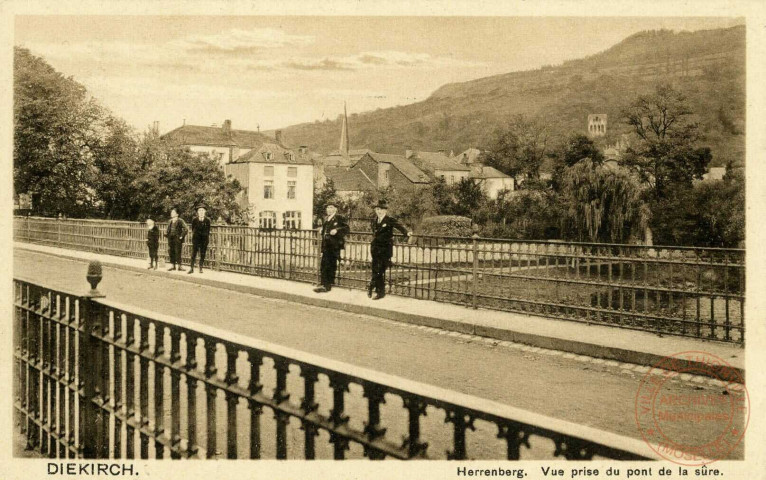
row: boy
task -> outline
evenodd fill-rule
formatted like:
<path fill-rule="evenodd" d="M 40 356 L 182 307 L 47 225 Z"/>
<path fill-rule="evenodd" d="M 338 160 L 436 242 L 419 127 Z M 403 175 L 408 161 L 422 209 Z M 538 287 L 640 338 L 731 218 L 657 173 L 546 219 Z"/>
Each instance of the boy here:
<path fill-rule="evenodd" d="M 147 245 L 149 250 L 150 262 L 148 269 L 158 269 L 158 258 L 159 236 L 159 230 L 152 218 L 146 219 L 147 235 Z"/>

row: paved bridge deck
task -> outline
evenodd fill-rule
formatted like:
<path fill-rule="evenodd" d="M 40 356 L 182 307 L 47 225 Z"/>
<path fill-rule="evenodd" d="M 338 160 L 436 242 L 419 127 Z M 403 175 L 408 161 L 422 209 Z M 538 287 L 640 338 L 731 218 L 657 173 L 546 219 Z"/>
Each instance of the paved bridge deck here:
<path fill-rule="evenodd" d="M 84 292 L 88 288 L 84 278 L 87 259 L 98 258 L 107 265 L 100 288 L 110 299 L 163 313 L 204 323 L 341 361 L 500 402 L 517 407 L 636 438 L 641 438 L 635 423 L 635 398 L 641 377 L 649 368 L 477 336 L 503 323 L 545 325 L 559 336 L 573 327 L 584 332 L 594 339 L 606 339 L 602 328 L 498 312 L 475 311 L 461 307 L 388 296 L 372 308 L 363 306 L 373 304 L 362 292 L 339 289 L 325 296 L 314 295 L 309 285 L 226 273 L 206 271 L 204 275 L 147 271 L 142 261 L 18 244 L 14 254 L 14 274 L 60 288 L 81 285 Z M 680 395 L 702 390 L 721 394 L 721 386 L 713 380 L 688 376 L 674 380 L 673 389 Z M 656 338 L 671 353 L 688 349 L 685 338 Z M 703 434 L 704 425 L 680 425 L 678 435 L 692 440 Z M 729 348 L 728 360 L 742 360 L 742 348 L 697 342 L 695 346 Z M 431 326 L 417 325 L 416 319 L 435 318 L 435 305 L 443 323 Z M 617 335 L 654 336 L 646 333 L 607 329 Z M 732 454 L 732 458 L 741 458 L 743 449 L 741 444 Z M 321 307 L 324 301 L 326 306 L 345 306 L 346 311 Z M 530 338 L 544 338 L 538 331 Z M 306 297 L 298 303 L 295 296 Z M 454 331 L 461 325 L 464 332 Z M 252 294 L 260 289 L 262 295 Z"/>

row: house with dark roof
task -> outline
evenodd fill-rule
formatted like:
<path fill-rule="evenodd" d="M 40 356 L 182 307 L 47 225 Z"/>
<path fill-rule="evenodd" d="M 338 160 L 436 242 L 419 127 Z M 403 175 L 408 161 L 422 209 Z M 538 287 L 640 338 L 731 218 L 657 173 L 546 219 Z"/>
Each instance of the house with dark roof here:
<path fill-rule="evenodd" d="M 400 155 L 384 154 L 373 152 L 368 152 L 358 160 L 352 168 L 361 170 L 372 182 L 377 188 L 382 189 L 390 187 L 400 190 L 413 190 L 420 186 L 429 184 L 431 180 L 427 174 L 410 161 Z"/>
<path fill-rule="evenodd" d="M 267 143 L 281 144 L 281 132 L 277 130 L 276 139 L 256 131 L 232 129 L 231 120 L 226 119 L 221 126 L 209 126 L 184 125 L 164 134 L 160 137 L 172 145 L 189 147 L 193 152 L 206 153 L 217 159 L 222 166 L 235 160 L 242 155 Z"/>
<path fill-rule="evenodd" d="M 443 151 L 437 152 L 415 151 L 408 149 L 405 153 L 405 158 L 429 176 L 431 180 L 441 179 L 449 185 L 459 183 L 461 180 L 470 178 L 470 167 L 460 163 L 449 157 Z"/>
<path fill-rule="evenodd" d="M 356 199 L 367 193 L 373 192 L 377 189 L 377 185 L 360 169 L 339 167 L 326 167 L 325 174 L 327 180 L 332 181 L 337 196 L 346 199 Z"/>

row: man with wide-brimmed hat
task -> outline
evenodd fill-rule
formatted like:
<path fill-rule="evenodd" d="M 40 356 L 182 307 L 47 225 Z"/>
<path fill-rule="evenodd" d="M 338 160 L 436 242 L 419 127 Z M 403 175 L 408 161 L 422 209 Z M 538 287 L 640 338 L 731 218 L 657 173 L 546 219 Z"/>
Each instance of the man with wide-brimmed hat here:
<path fill-rule="evenodd" d="M 313 290 L 320 293 L 329 292 L 335 283 L 338 262 L 341 250 L 345 247 L 345 236 L 349 231 L 349 226 L 347 220 L 342 216 L 337 213 L 337 199 L 331 198 L 326 204 L 326 215 L 320 232 L 321 238 L 321 250 L 322 254 L 320 271 L 321 273 L 321 285 Z"/>
<path fill-rule="evenodd" d="M 199 267 L 199 273 L 203 273 L 203 264 L 205 259 L 211 227 L 211 222 L 206 216 L 207 205 L 201 201 L 196 207 L 197 216 L 193 219 L 191 224 L 192 230 L 192 246 L 191 265 L 188 273 L 191 274 L 194 272 L 194 265 L 198 252 L 200 256 Z"/>
<path fill-rule="evenodd" d="M 405 227 L 396 219 L 387 215 L 388 207 L 386 200 L 380 200 L 375 207 L 375 216 L 372 220 L 371 224 L 372 238 L 371 245 L 372 267 L 372 277 L 368 289 L 368 296 L 376 300 L 383 298 L 385 295 L 385 276 L 393 254 L 393 242 L 394 230 L 399 230 L 404 236 L 412 236 Z M 373 296 L 373 289 L 376 294 Z"/>

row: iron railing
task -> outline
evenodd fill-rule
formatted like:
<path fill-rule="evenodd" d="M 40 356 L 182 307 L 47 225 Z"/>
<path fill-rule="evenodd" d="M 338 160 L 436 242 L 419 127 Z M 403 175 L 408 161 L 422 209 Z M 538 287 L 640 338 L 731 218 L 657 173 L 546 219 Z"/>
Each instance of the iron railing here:
<path fill-rule="evenodd" d="M 648 444 L 638 440 L 555 419 L 497 403 L 357 367 L 203 325 L 111 301 L 94 292 L 84 295 L 52 289 L 23 279 L 14 279 L 14 379 L 16 421 L 27 441 L 27 447 L 54 458 L 278 458 L 460 459 L 475 458 L 551 458 L 582 459 L 605 458 L 632 460 L 655 458 Z"/>
<path fill-rule="evenodd" d="M 481 238 L 417 236 L 414 242 L 398 237 L 387 279 L 387 290 L 391 293 L 415 298 L 599 324 L 741 344 L 744 340 L 745 250 L 731 249 L 540 241 L 515 241 Z M 321 251 L 317 230 L 265 230 L 249 227 L 215 225 L 212 230 L 206 265 L 215 269 L 308 282 L 317 282 Z M 14 223 L 14 238 L 20 241 L 136 258 L 146 258 L 145 230 L 141 223 L 91 220 L 63 220 L 16 216 Z M 336 279 L 339 285 L 354 288 L 367 288 L 370 276 L 369 233 L 353 232 L 347 236 Z M 183 258 L 188 263 L 190 246 L 184 245 Z M 160 248 L 167 251 L 164 237 Z"/>

